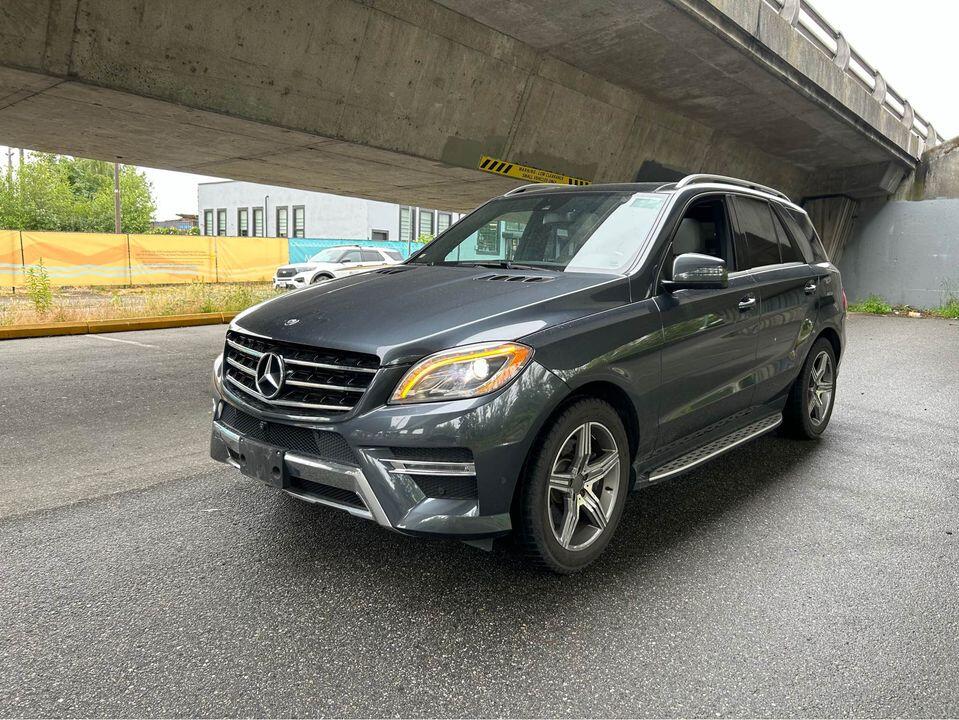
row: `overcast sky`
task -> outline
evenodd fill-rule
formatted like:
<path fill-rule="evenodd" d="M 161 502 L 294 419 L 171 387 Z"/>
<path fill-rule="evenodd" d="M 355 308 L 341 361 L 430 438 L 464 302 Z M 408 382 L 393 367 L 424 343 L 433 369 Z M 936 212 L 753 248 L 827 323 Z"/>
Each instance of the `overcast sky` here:
<path fill-rule="evenodd" d="M 835 27 L 840 30 L 863 58 L 881 72 L 889 85 L 911 102 L 916 111 L 932 123 L 940 134 L 948 140 L 959 135 L 959 64 L 956 59 L 957 30 L 959 26 L 959 0 L 814 0 L 813 5 Z M 144 168 L 154 188 L 157 201 L 157 219 L 170 219 L 178 212 L 197 213 L 197 182 L 219 179 L 168 171 Z"/>

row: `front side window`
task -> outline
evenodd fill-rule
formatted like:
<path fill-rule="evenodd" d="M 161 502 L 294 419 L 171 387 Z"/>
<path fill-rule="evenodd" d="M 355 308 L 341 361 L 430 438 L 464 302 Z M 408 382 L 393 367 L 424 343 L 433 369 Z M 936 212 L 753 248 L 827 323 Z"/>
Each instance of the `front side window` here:
<path fill-rule="evenodd" d="M 252 209 L 253 221 L 253 235 L 257 237 L 264 237 L 264 211 L 262 207 L 256 207 Z"/>
<path fill-rule="evenodd" d="M 288 237 L 288 207 L 284 206 L 280 206 L 276 208 L 276 219 L 277 237 Z"/>
<path fill-rule="evenodd" d="M 224 236 L 227 234 L 227 209 L 217 209 L 217 235 Z"/>
<path fill-rule="evenodd" d="M 339 262 L 344 253 L 343 247 L 332 247 L 324 249 L 310 258 L 309 262 L 314 263 L 335 263 Z"/>
<path fill-rule="evenodd" d="M 686 253 L 695 253 L 709 255 L 723 259 L 730 271 L 734 270 L 734 259 L 725 202 L 722 197 L 712 197 L 695 201 L 685 212 L 673 236 L 671 247 L 664 269 L 664 277 L 670 280 L 674 260 L 679 255 Z"/>
<path fill-rule="evenodd" d="M 354 263 L 362 261 L 361 254 L 359 250 L 352 250 L 345 253 L 340 260 L 340 262 L 345 263 Z"/>
<path fill-rule="evenodd" d="M 773 222 L 771 210 L 767 201 L 737 196 L 735 200 L 738 224 L 745 242 L 745 262 L 740 269 L 745 269 L 778 264 L 782 261 L 780 253 L 779 242 Z"/>
<path fill-rule="evenodd" d="M 618 274 L 626 271 L 648 241 L 650 232 L 666 200 L 664 195 L 624 191 L 604 192 L 577 191 L 504 197 L 488 203 L 460 221 L 416 255 L 412 262 L 420 264 L 485 265 L 501 266 L 506 263 L 553 270 Z"/>
<path fill-rule="evenodd" d="M 305 238 L 305 206 L 297 206 L 293 208 L 293 237 L 298 238 Z"/>
<path fill-rule="evenodd" d="M 238 232 L 238 236 L 245 237 L 249 235 L 249 225 L 248 208 L 239 208 L 237 212 Z"/>
<path fill-rule="evenodd" d="M 204 224 L 203 233 L 208 236 L 215 235 L 214 218 L 214 212 L 212 209 L 204 210 Z"/>

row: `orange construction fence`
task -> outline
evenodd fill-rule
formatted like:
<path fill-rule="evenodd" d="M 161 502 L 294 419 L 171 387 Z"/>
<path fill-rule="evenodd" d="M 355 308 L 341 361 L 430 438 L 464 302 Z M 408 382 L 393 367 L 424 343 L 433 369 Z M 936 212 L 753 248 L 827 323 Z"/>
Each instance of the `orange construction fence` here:
<path fill-rule="evenodd" d="M 87 286 L 165 284 L 200 282 L 247 282 L 270 280 L 277 266 L 288 263 L 289 247 L 287 238 L 192 236 L 20 231 L 0 230 L 0 287 L 23 286 L 25 269 L 42 263 L 53 286 Z"/>

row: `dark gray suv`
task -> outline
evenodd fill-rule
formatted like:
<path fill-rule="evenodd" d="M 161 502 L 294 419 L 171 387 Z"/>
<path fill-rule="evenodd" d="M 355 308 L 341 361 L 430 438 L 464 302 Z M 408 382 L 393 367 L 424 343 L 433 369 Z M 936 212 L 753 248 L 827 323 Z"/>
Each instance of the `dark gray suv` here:
<path fill-rule="evenodd" d="M 628 491 L 670 478 L 777 427 L 798 438 L 816 438 L 829 423 L 844 340 L 845 301 L 839 273 L 828 260 L 807 214 L 777 190 L 721 176 L 692 175 L 676 183 L 520 187 L 479 207 L 402 264 L 287 294 L 250 309 L 234 319 L 214 371 L 215 404 L 211 456 L 302 500 L 334 507 L 403 533 L 453 537 L 489 548 L 493 538 L 513 533 L 530 559 L 560 573 L 580 570 L 601 553 L 615 532 Z"/>

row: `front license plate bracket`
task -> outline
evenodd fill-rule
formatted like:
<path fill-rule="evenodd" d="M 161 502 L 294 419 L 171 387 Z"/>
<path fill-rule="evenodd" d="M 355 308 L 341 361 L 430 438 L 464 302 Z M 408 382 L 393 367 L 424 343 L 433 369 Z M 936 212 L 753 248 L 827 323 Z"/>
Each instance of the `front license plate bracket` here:
<path fill-rule="evenodd" d="M 267 484 L 281 489 L 286 487 L 288 481 L 284 460 L 284 451 L 257 441 L 241 437 L 239 441 L 239 459 L 241 472 L 251 478 L 258 479 Z"/>

